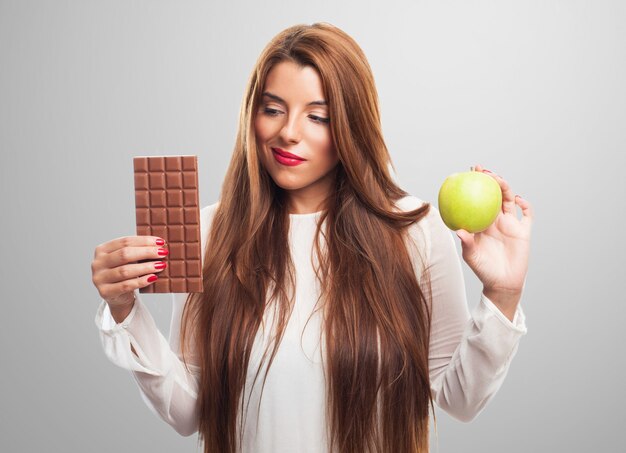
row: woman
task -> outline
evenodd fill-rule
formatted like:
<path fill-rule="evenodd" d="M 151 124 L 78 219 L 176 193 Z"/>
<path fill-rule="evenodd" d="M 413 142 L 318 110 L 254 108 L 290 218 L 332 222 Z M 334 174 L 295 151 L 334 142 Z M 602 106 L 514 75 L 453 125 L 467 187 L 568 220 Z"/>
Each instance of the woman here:
<path fill-rule="evenodd" d="M 207 452 L 428 452 L 429 410 L 434 402 L 460 420 L 471 421 L 500 388 L 525 328 L 520 300 L 527 270 L 532 213 L 530 204 L 514 195 L 504 179 L 494 174 L 503 192 L 502 212 L 486 232 L 474 234 L 459 230 L 464 259 L 484 285 L 479 304 L 470 318 L 460 263 L 452 237 L 435 208 L 400 189 L 389 174 L 390 157 L 382 137 L 378 101 L 372 73 L 360 48 L 347 34 L 324 23 L 291 27 L 278 34 L 263 50 L 249 80 L 242 105 L 237 140 L 218 202 L 201 210 L 204 293 L 175 296 L 169 344 L 161 334 L 135 289 L 149 285 L 160 272 L 144 259 L 160 260 L 158 237 L 129 235 L 97 246 L 92 267 L 94 283 L 103 299 L 96 318 L 105 352 L 115 364 L 131 370 L 149 407 L 184 436 L 198 431 Z M 524 211 L 521 221 L 516 218 L 516 203 Z"/>

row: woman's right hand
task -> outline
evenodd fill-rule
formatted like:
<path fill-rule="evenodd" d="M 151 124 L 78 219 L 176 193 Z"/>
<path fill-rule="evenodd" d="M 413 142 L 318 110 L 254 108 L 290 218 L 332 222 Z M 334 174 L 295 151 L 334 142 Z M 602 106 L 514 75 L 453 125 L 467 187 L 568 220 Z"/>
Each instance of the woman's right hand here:
<path fill-rule="evenodd" d="M 125 236 L 101 244 L 96 247 L 92 264 L 92 280 L 100 295 L 108 304 L 111 309 L 121 308 L 131 306 L 134 302 L 134 290 L 147 286 L 157 279 L 155 273 L 161 272 L 168 265 L 164 260 L 169 251 L 165 247 L 163 239 L 152 236 Z M 138 260 L 159 260 L 139 263 Z"/>

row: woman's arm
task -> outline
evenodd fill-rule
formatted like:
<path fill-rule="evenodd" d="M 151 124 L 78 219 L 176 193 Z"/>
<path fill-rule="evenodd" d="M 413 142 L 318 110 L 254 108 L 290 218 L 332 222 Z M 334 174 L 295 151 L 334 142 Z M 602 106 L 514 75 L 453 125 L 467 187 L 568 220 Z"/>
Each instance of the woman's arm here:
<path fill-rule="evenodd" d="M 122 314 L 116 313 L 117 322 L 110 312 L 108 304 L 102 299 L 95 318 L 103 348 L 107 357 L 116 365 L 130 371 L 139 387 L 142 398 L 150 409 L 183 436 L 189 436 L 197 432 L 198 421 L 197 406 L 198 384 L 200 369 L 194 361 L 193 352 L 188 364 L 189 372 L 183 363 L 179 340 L 181 318 L 187 295 L 183 293 L 172 294 L 172 314 L 168 341 L 157 327 L 152 316 L 136 291 L 134 304 L 128 314 L 121 320 Z M 202 208 L 200 214 L 202 259 L 204 259 L 207 234 L 218 203 Z"/>
<path fill-rule="evenodd" d="M 137 293 L 136 299 L 130 314 L 120 323 L 116 323 L 111 314 L 108 306 L 104 300 L 100 303 L 95 320 L 105 354 L 114 364 L 130 371 L 139 387 L 142 398 L 146 404 L 153 412 L 170 425 L 181 435 L 189 436 L 197 432 L 197 420 L 196 405 L 198 389 L 198 368 L 190 365 L 191 373 L 186 370 L 184 365 L 157 327 L 153 318 Z"/>
<path fill-rule="evenodd" d="M 469 422 L 476 417 L 501 386 L 517 349 L 520 338 L 526 333 L 525 316 L 519 305 L 511 322 L 483 293 L 470 316 L 465 291 L 465 286 L 461 263 L 452 234 L 442 221 L 437 209 L 432 205 L 428 216 L 419 223 L 419 228 L 413 228 L 411 234 L 424 242 L 426 250 L 425 260 L 429 265 L 432 293 L 432 319 L 429 352 L 429 365 L 432 396 L 437 405 L 459 421 Z"/>

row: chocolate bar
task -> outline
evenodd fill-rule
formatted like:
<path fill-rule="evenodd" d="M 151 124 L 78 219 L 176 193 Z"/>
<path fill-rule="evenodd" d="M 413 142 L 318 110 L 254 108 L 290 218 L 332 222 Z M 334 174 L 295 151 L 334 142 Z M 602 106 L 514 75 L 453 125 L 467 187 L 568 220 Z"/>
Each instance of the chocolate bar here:
<path fill-rule="evenodd" d="M 155 273 L 159 279 L 138 291 L 142 293 L 190 293 L 203 291 L 200 231 L 200 221 L 197 156 L 193 155 L 181 156 L 142 156 L 134 157 L 134 174 L 137 235 L 157 236 L 165 240 L 169 253 L 163 260 L 167 262 L 167 266 L 163 271 Z M 155 261 L 151 259 L 138 262 Z"/>

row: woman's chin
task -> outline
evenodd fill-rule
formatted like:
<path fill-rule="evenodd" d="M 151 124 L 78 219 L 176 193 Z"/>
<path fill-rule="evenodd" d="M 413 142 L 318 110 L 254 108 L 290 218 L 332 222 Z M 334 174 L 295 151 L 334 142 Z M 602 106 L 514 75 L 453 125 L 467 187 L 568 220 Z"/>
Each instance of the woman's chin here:
<path fill-rule="evenodd" d="M 286 191 L 292 191 L 297 190 L 302 188 L 303 186 L 302 184 L 288 183 L 290 182 L 284 183 L 279 181 L 281 180 L 274 180 L 277 186 Z"/>
<path fill-rule="evenodd" d="M 277 186 L 285 190 L 296 190 L 301 188 L 306 185 L 303 180 L 299 177 L 285 177 L 285 175 L 271 175 L 273 180 Z"/>

